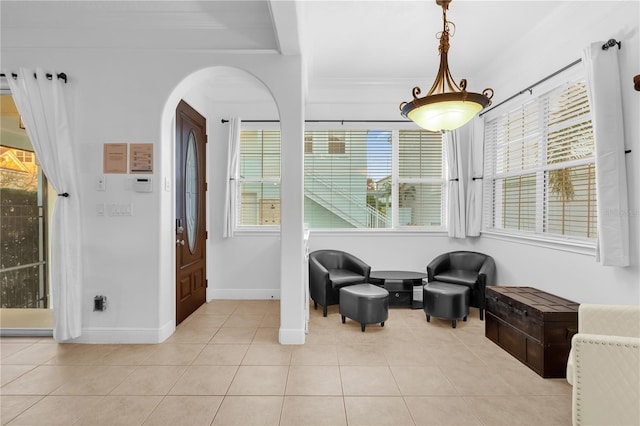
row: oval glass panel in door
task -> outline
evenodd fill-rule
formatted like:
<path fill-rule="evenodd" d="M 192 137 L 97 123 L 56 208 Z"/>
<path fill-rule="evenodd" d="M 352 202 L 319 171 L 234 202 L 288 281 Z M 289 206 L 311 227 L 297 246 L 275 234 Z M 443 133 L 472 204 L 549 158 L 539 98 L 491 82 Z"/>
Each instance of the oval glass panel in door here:
<path fill-rule="evenodd" d="M 186 156 L 185 185 L 185 202 L 186 230 L 188 246 L 191 253 L 194 253 L 196 240 L 198 221 L 198 200 L 197 196 L 198 188 L 198 168 L 196 143 L 194 133 L 190 132 L 188 142 Z"/>

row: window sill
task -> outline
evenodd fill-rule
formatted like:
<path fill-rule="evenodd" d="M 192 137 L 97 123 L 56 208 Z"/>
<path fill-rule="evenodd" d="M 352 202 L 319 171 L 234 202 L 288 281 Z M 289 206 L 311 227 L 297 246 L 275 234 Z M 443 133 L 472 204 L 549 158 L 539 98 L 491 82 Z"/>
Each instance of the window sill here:
<path fill-rule="evenodd" d="M 512 242 L 551 249 L 569 252 L 591 256 L 595 256 L 596 246 L 596 241 L 588 241 L 574 240 L 559 238 L 555 238 L 547 236 L 514 234 L 506 232 L 502 232 L 494 230 L 486 230 L 481 232 L 481 237 L 498 240 Z"/>
<path fill-rule="evenodd" d="M 418 229 L 406 227 L 407 228 L 389 229 L 380 229 L 376 230 L 372 229 L 310 229 L 311 236 L 346 236 L 351 237 L 355 236 L 376 237 L 392 236 L 413 237 L 436 236 L 446 236 L 448 235 L 446 230 L 440 228 L 434 229 Z"/>
<path fill-rule="evenodd" d="M 280 237 L 280 226 L 268 226 L 248 226 L 240 228 L 236 228 L 234 232 L 234 236 L 238 237 L 242 237 L 265 236 L 271 236 Z"/>
<path fill-rule="evenodd" d="M 376 230 L 370 229 L 308 229 L 304 232 L 317 236 L 365 236 L 373 236 L 377 237 L 386 236 L 398 236 L 407 237 L 422 236 L 442 236 L 446 237 L 448 235 L 446 230 L 441 228 L 431 229 L 429 230 L 406 227 L 397 229 L 380 229 Z M 280 236 L 280 226 L 258 226 L 254 227 L 245 227 L 236 229 L 233 236 L 240 237 L 267 236 Z"/>

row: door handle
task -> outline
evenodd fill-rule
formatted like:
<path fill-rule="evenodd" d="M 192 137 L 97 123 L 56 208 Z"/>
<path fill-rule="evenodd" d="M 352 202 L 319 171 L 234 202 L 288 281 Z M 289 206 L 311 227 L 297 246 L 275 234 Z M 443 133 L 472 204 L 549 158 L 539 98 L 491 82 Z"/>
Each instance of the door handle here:
<path fill-rule="evenodd" d="M 177 240 L 176 243 L 176 245 L 180 245 L 184 246 L 185 245 L 185 241 L 183 240 Z"/>

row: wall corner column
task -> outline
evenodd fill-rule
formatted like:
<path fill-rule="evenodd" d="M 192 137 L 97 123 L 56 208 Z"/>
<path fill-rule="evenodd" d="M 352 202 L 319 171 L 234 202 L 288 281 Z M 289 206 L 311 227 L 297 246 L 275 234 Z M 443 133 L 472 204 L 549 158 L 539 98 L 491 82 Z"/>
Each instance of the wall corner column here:
<path fill-rule="evenodd" d="M 287 97 L 278 103 L 281 122 L 281 262 L 280 320 L 279 339 L 280 344 L 305 344 L 305 323 L 304 310 L 306 301 L 304 299 L 304 232 L 303 227 L 304 223 L 304 112 L 303 67 L 300 57 L 286 57 L 291 63 L 286 76 L 282 76 Z"/>

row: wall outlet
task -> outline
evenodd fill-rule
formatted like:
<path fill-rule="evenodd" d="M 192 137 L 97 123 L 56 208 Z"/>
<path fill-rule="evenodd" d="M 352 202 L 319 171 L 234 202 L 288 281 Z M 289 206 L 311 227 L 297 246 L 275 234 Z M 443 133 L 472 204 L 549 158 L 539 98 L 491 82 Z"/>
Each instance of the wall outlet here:
<path fill-rule="evenodd" d="M 94 306 L 93 311 L 105 311 L 107 306 L 107 297 L 103 295 L 96 295 L 94 299 Z"/>

